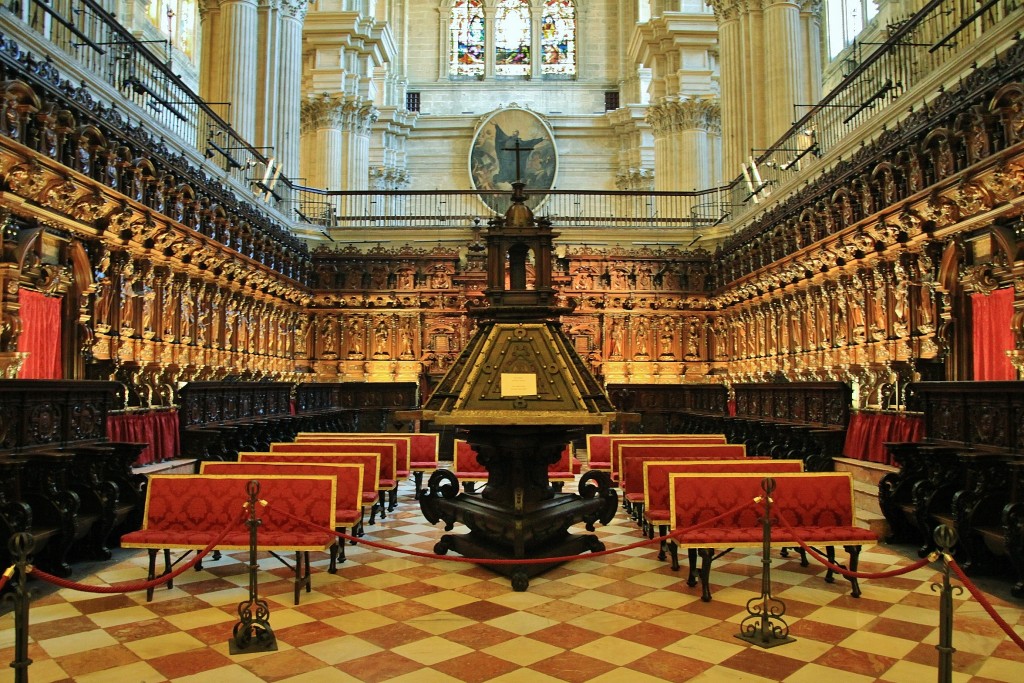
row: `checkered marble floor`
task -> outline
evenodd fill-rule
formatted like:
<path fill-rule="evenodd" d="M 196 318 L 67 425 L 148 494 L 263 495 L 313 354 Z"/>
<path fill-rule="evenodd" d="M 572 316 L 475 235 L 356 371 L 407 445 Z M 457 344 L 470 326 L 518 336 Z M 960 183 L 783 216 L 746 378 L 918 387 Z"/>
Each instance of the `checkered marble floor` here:
<path fill-rule="evenodd" d="M 850 683 L 928 681 L 937 678 L 938 598 L 930 586 L 940 575 L 930 567 L 899 578 L 862 582 L 863 597 L 851 599 L 847 580 L 826 584 L 819 566 L 801 567 L 794 557 L 772 559 L 773 592 L 785 602 L 794 642 L 765 651 L 735 638 L 747 601 L 760 592 L 760 557 L 754 552 L 734 552 L 715 562 L 712 572 L 713 602 L 707 603 L 648 548 L 571 562 L 532 579 L 528 592 L 512 592 L 508 580 L 475 565 L 412 557 L 353 545 L 336 575 L 326 573 L 326 557 L 316 560 L 312 591 L 293 606 L 290 572 L 269 556 L 261 559 L 260 592 L 269 602 L 278 651 L 229 656 L 228 646 L 238 603 L 248 598 L 246 553 L 235 553 L 178 577 L 173 589 L 158 588 L 153 602 L 147 604 L 144 593 L 100 595 L 64 590 L 44 592 L 31 605 L 31 683 L 62 681 L 95 682 L 243 683 L 252 681 L 379 682 L 526 682 L 765 681 Z M 1024 681 L 1024 656 L 966 592 L 955 597 L 954 682 Z M 367 538 L 428 552 L 444 530 L 423 520 L 409 484 L 402 484 L 399 509 L 368 529 Z M 74 580 L 99 583 L 144 579 L 146 552 L 117 551 L 115 559 L 85 577 L 79 567 Z M 861 570 L 880 571 L 911 563 L 904 551 L 872 545 L 862 552 Z M 597 533 L 609 548 L 626 545 L 642 537 L 623 513 Z M 9 612 L 0 617 L 0 667 L 13 660 L 13 618 Z M 1001 615 L 1024 635 L 1024 604 L 992 598 Z"/>

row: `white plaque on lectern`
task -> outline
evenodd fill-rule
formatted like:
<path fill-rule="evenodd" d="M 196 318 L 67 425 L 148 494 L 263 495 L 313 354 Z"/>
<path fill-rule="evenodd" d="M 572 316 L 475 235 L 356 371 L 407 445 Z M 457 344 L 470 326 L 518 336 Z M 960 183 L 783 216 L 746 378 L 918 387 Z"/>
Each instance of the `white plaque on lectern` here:
<path fill-rule="evenodd" d="M 501 394 L 502 398 L 533 396 L 537 396 L 537 379 L 535 374 L 531 373 L 501 373 Z"/>

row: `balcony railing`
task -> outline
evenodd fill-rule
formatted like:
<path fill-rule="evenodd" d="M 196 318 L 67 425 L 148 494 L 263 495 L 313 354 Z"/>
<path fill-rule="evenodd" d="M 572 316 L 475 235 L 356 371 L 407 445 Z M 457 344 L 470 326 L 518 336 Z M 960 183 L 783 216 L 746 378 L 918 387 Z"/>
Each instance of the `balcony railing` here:
<path fill-rule="evenodd" d="M 392 227 L 464 228 L 484 223 L 497 212 L 502 215 L 510 204 L 511 192 L 453 191 L 449 190 L 333 192 L 306 188 L 297 188 L 292 212 L 300 224 L 332 231 L 361 230 Z M 538 216 L 547 217 L 561 225 L 602 228 L 679 229 L 697 228 L 719 222 L 722 214 L 723 187 L 708 190 L 684 193 L 628 191 L 527 190 L 528 204 Z"/>
<path fill-rule="evenodd" d="M 119 96 L 110 95 L 109 105 L 125 110 L 124 100 L 137 106 L 168 140 L 199 151 L 241 187 L 247 188 L 269 160 L 247 141 L 240 138 L 215 108 L 220 105 L 205 102 L 176 74 L 169 44 L 162 40 L 141 40 L 123 26 L 105 6 L 111 4 L 90 0 L 13 0 L 2 5 L 0 16 L 12 14 L 23 22 L 20 30 L 44 40 L 44 53 L 59 60 L 58 50 L 74 65 L 74 69 L 91 73 L 96 81 L 108 84 Z M 62 74 L 74 81 L 78 78 L 69 70 Z M 135 118 L 130 111 L 125 111 L 130 118 Z M 5 16 L 4 31 L 8 30 Z"/>
<path fill-rule="evenodd" d="M 742 220 L 770 190 L 809 176 L 809 166 L 846 143 L 852 134 L 864 139 L 868 124 L 896 104 L 902 106 L 905 95 L 954 60 L 979 51 L 981 42 L 999 31 L 1012 31 L 1024 18 L 1021 0 L 978 0 L 974 2 L 931 0 L 914 15 L 888 27 L 886 39 L 877 45 L 853 47 L 854 67 L 837 86 L 809 110 L 769 149 L 759 156 L 748 180 L 741 175 L 723 188 L 683 193 L 549 190 L 538 194 L 533 205 L 538 215 L 551 217 L 566 225 L 601 228 L 695 228 Z M 225 119 L 175 75 L 166 47 L 137 39 L 97 0 L 11 0 L 0 9 L 0 14 L 11 13 L 55 50 L 62 51 L 77 68 L 92 73 L 142 110 L 171 137 L 202 152 L 240 187 L 258 188 L 257 180 L 268 159 L 234 132 Z M 471 226 L 475 217 L 485 219 L 506 206 L 510 192 L 485 196 L 473 191 L 384 191 L 340 192 L 301 187 L 282 177 L 275 194 L 263 195 L 302 232 L 399 227 L 445 228 Z"/>
<path fill-rule="evenodd" d="M 818 103 L 808 109 L 778 141 L 756 158 L 756 167 L 734 180 L 728 193 L 728 203 L 742 208 L 736 213 L 741 217 L 750 213 L 767 194 L 798 178 L 807 178 L 807 167 L 849 141 L 870 137 L 864 130 L 883 113 L 895 106 L 917 105 L 937 91 L 917 93 L 911 104 L 902 97 L 964 55 L 979 54 L 978 59 L 989 59 L 996 46 L 984 45 L 984 54 L 980 54 L 981 43 L 999 30 L 1006 31 L 1007 37 L 1020 30 L 1024 17 L 1021 0 L 978 0 L 974 2 L 931 0 L 912 16 L 887 28 L 885 40 L 874 45 L 856 44 L 851 48 L 852 68 L 839 84 Z"/>

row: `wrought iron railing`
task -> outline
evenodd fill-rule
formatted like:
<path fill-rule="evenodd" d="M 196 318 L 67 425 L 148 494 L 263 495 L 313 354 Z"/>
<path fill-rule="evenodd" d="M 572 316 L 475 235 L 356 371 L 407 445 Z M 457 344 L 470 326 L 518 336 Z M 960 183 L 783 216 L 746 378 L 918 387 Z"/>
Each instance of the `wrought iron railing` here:
<path fill-rule="evenodd" d="M 206 102 L 175 73 L 172 50 L 165 40 L 142 41 L 121 24 L 107 7 L 111 3 L 94 0 L 6 0 L 0 15 L 9 13 L 21 21 L 24 29 L 46 42 L 46 53 L 60 61 L 55 51 L 59 51 L 74 64 L 74 69 L 92 74 L 96 81 L 108 84 L 119 95 L 110 97 L 112 107 L 127 109 L 122 102 L 127 101 L 136 105 L 167 139 L 168 143 L 198 150 L 242 188 L 254 187 L 268 161 L 265 155 L 237 134 L 215 108 L 221 105 Z M 73 72 L 65 73 L 74 81 Z M 130 110 L 124 113 L 135 119 Z"/>
<path fill-rule="evenodd" d="M 885 111 L 896 105 L 905 106 L 904 95 L 964 54 L 978 53 L 983 39 L 992 35 L 996 29 L 1019 32 L 1024 16 L 1021 0 L 931 0 L 912 16 L 888 27 L 886 39 L 875 44 L 855 44 L 850 51 L 852 68 L 839 84 L 818 103 L 805 112 L 779 140 L 756 158 L 756 168 L 750 168 L 730 184 L 727 203 L 742 208 L 736 213 L 741 217 L 751 212 L 774 189 L 780 189 L 796 179 L 807 177 L 807 167 L 849 141 L 852 135 L 866 140 L 868 127 Z M 913 104 L 920 104 L 925 93 L 920 93 Z M 983 58 L 992 57 L 990 49 Z"/>
<path fill-rule="evenodd" d="M 931 0 L 907 20 L 888 26 L 888 37 L 877 45 L 861 44 L 853 48 L 854 65 L 846 77 L 818 103 L 809 109 L 778 141 L 756 159 L 756 168 L 721 188 L 685 193 L 548 190 L 534 202 L 538 213 L 581 227 L 640 228 L 695 228 L 742 220 L 772 188 L 778 189 L 795 180 L 808 177 L 808 166 L 845 143 L 853 133 L 863 139 L 868 123 L 900 101 L 903 96 L 950 61 L 974 50 L 996 30 L 1008 30 L 1022 23 L 1022 0 Z M 511 193 L 480 193 L 472 191 L 327 191 L 298 186 L 283 176 L 272 194 L 259 184 L 268 159 L 234 132 L 225 119 L 175 74 L 167 46 L 137 39 L 98 0 L 7 0 L 3 9 L 19 18 L 29 29 L 74 61 L 77 69 L 88 70 L 142 110 L 170 136 L 200 151 L 241 187 L 255 188 L 300 229 L 335 230 L 404 227 L 466 226 L 504 210 Z"/>
<path fill-rule="evenodd" d="M 335 192 L 298 187 L 291 211 L 300 223 L 314 227 L 333 230 L 348 230 L 396 227 L 464 228 L 483 223 L 496 214 L 503 214 L 510 204 L 511 192 L 489 192 L 441 190 Z M 526 190 L 530 197 L 527 203 L 536 213 L 559 223 L 582 227 L 678 228 L 697 228 L 719 222 L 722 214 L 723 187 L 684 193 L 665 192 L 621 191 Z"/>

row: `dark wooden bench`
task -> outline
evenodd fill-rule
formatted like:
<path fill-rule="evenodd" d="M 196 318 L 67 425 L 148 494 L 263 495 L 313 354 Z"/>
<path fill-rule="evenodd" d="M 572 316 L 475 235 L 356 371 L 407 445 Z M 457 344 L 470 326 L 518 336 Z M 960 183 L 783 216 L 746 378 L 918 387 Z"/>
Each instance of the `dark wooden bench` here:
<path fill-rule="evenodd" d="M 121 405 L 121 385 L 115 382 L 68 380 L 0 380 L 0 533 L 31 532 L 35 539 L 34 562 L 58 576 L 70 576 L 74 559 L 104 559 L 111 556 L 107 548 L 112 530 L 137 524 L 142 507 L 142 482 L 131 474 L 131 465 L 146 444 L 111 442 L 106 437 L 106 416 Z M 9 562 L 7 544 L 0 542 L 0 561 Z"/>
<path fill-rule="evenodd" d="M 958 563 L 970 572 L 1000 573 L 1009 562 L 1016 582 L 1010 592 L 1016 597 L 1024 597 L 1024 420 L 1024 382 L 917 382 L 908 387 L 908 406 L 924 415 L 924 440 L 885 444 L 888 455 L 900 470 L 886 475 L 879 483 L 879 503 L 891 531 L 890 540 L 917 543 L 922 556 L 934 549 L 933 528 L 945 522 L 957 530 L 959 541 L 955 550 Z"/>
<path fill-rule="evenodd" d="M 298 431 L 299 421 L 292 413 L 291 393 L 294 385 L 284 382 L 190 382 L 179 389 L 181 442 L 182 454 L 202 460 L 234 461 L 240 451 L 267 450 L 271 442 L 291 440 Z"/>
<path fill-rule="evenodd" d="M 750 452 L 780 458 L 803 458 L 807 471 L 828 471 L 832 469 L 832 458 L 841 456 L 850 417 L 851 390 L 844 382 L 783 382 L 779 383 L 745 383 L 732 385 L 735 396 L 735 414 L 725 419 L 726 434 L 730 443 L 745 442 Z"/>

